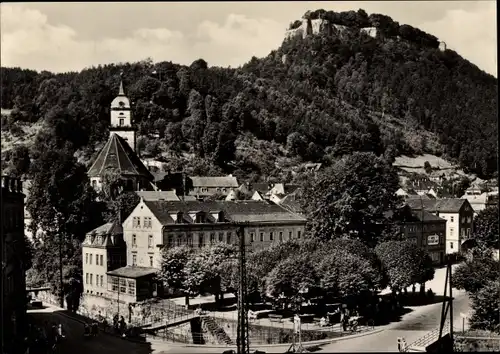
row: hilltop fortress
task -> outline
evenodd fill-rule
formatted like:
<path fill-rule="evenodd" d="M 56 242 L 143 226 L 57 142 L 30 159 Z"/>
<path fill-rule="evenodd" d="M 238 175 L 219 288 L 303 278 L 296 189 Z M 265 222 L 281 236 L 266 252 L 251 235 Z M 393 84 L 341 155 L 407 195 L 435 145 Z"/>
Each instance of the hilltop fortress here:
<path fill-rule="evenodd" d="M 313 12 L 309 11 L 304 14 L 301 20 L 294 21 L 285 33 L 285 39 L 290 39 L 298 36 L 304 38 L 311 35 L 324 34 L 329 35 L 338 35 L 349 29 L 353 30 L 357 29 L 373 38 L 386 38 L 403 39 L 428 47 L 438 48 L 442 51 L 446 50 L 446 44 L 435 37 L 409 25 L 400 25 L 389 17 L 384 15 L 376 14 L 367 15 L 365 11 L 360 9 L 356 12 L 352 11 L 336 13 L 332 11 L 318 10 Z"/>

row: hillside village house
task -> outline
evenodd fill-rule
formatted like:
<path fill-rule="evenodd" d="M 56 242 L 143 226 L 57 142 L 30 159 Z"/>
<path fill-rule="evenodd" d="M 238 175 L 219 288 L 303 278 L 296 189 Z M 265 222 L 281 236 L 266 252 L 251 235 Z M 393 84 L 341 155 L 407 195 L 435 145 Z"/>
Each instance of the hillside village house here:
<path fill-rule="evenodd" d="M 472 236 L 473 210 L 470 204 L 466 199 L 451 198 L 449 199 L 408 199 L 407 202 L 412 209 L 423 209 L 447 221 L 446 230 L 446 254 L 448 254 L 460 252 L 462 242 L 466 240 Z"/>
<path fill-rule="evenodd" d="M 487 192 L 481 193 L 475 190 L 467 190 L 465 195 L 461 198 L 468 200 L 474 211 L 474 214 L 476 214 L 490 206 L 496 205 L 498 201 L 498 192 Z"/>
<path fill-rule="evenodd" d="M 189 177 L 190 181 L 191 181 L 190 186 L 189 194 L 194 196 L 198 199 L 203 199 L 210 196 L 220 193 L 220 194 L 227 195 L 230 191 L 239 187 L 236 177 L 230 175 L 223 177 L 203 177 L 197 176 Z"/>
<path fill-rule="evenodd" d="M 304 217 L 290 212 L 277 205 L 258 201 L 237 201 L 233 202 L 221 201 L 208 202 L 192 201 L 150 201 L 142 199 L 123 224 L 123 232 L 126 245 L 126 266 L 108 272 L 108 284 L 123 283 L 124 295 L 120 294 L 121 301 L 137 302 L 164 292 L 154 281 L 154 275 L 160 266 L 162 248 L 183 245 L 199 249 L 216 242 L 237 243 L 237 227 L 235 222 L 245 222 L 244 235 L 246 244 L 254 248 L 266 247 L 273 243 L 303 237 L 306 221 Z"/>

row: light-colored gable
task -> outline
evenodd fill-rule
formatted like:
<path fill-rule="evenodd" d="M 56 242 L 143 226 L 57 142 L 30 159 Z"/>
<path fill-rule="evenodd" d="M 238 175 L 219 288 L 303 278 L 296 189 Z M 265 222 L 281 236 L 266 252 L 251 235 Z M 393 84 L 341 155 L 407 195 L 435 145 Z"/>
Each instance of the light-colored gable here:
<path fill-rule="evenodd" d="M 153 212 L 152 212 L 142 198 L 141 200 L 126 219 L 122 222 L 123 227 L 124 231 L 125 229 L 129 229 L 133 227 L 133 218 L 136 217 L 143 217 L 145 216 L 152 217 L 152 223 L 153 228 L 157 227 L 158 225 L 162 226 L 160 222 Z"/>

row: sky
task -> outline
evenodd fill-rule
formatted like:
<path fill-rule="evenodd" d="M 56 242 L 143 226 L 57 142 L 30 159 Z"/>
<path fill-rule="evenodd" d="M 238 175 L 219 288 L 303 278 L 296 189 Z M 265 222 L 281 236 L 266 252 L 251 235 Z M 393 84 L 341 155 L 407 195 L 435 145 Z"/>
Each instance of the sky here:
<path fill-rule="evenodd" d="M 387 15 L 402 24 L 408 24 L 434 35 L 446 43 L 448 48 L 454 50 L 486 72 L 497 77 L 496 1 L 492 0 L 476 1 L 316 1 L 278 2 L 121 2 L 65 3 L 0 3 L 1 66 L 18 67 L 57 72 L 76 71 L 100 64 L 132 62 L 151 58 L 154 62 L 165 61 L 189 65 L 196 59 L 203 58 L 210 66 L 237 67 L 249 61 L 252 56 L 263 57 L 281 45 L 288 25 L 309 10 L 321 9 L 339 11 L 364 9 L 368 13 L 379 13 Z"/>

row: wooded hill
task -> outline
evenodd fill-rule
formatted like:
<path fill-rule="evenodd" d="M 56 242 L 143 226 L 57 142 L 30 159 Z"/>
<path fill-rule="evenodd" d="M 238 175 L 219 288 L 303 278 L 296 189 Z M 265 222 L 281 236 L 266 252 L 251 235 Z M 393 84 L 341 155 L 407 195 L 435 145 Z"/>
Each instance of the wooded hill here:
<path fill-rule="evenodd" d="M 89 161 L 108 136 L 110 102 L 117 95 L 120 75 L 123 71 L 125 89 L 133 104 L 134 117 L 139 129 L 138 147 L 142 155 L 173 161 L 177 159 L 179 165 L 186 165 L 178 156 L 190 156 L 191 161 L 187 166 L 198 173 L 214 174 L 228 172 L 243 176 L 253 172 L 253 179 L 276 176 L 281 172 L 276 167 L 277 159 L 286 157 L 291 165 L 306 161 L 330 163 L 343 155 L 358 151 L 372 151 L 392 159 L 399 155 L 430 153 L 440 155 L 482 178 L 489 178 L 497 169 L 497 80 L 451 50 L 439 50 L 436 37 L 409 26 L 400 25 L 388 17 L 359 10 L 345 13 L 322 12 L 321 18 L 346 26 L 340 35 L 324 33 L 287 39 L 265 58 L 252 58 L 238 69 L 209 67 L 202 58 L 187 66 L 166 62 L 153 63 L 149 60 L 133 63 L 104 65 L 69 73 L 57 74 L 17 68 L 1 68 L 1 103 L 3 109 L 13 109 L 10 114 L 2 116 L 2 131 L 20 135 L 19 126 L 43 121 L 80 151 L 83 161 Z M 2 152 L 2 167 L 11 166 L 13 157 L 29 153 L 20 151 Z M 358 29 L 364 25 L 376 26 L 381 34 L 374 38 Z M 27 173 L 18 165 L 17 173 Z M 306 15 L 318 16 L 321 10 Z"/>

